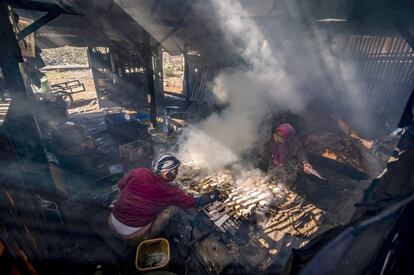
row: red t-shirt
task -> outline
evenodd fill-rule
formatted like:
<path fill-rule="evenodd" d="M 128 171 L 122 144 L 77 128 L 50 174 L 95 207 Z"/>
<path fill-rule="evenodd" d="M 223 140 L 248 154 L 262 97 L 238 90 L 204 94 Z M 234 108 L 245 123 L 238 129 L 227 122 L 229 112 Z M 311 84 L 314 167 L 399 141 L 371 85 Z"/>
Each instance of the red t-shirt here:
<path fill-rule="evenodd" d="M 112 213 L 116 219 L 128 226 L 134 227 L 138 227 L 146 225 L 153 221 L 162 210 L 171 205 L 175 205 L 184 208 L 188 208 L 195 207 L 195 199 L 178 188 L 168 183 L 161 177 L 153 173 L 150 169 L 144 168 L 137 168 L 119 181 L 118 185 L 121 190 L 120 195 L 114 206 Z"/>

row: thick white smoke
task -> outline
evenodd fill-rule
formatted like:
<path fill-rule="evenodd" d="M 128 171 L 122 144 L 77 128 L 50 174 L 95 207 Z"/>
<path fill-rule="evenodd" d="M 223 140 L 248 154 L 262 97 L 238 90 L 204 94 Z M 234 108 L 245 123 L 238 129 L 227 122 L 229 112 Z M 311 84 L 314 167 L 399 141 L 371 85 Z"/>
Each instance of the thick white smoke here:
<path fill-rule="evenodd" d="M 285 66 L 286 62 L 284 53 L 277 49 L 272 49 L 261 30 L 257 25 L 255 21 L 247 19 L 249 15 L 237 0 L 227 1 L 211 0 L 220 20 L 220 24 L 228 42 L 234 46 L 249 65 L 247 69 L 236 71 L 224 71 L 215 78 L 213 91 L 222 102 L 228 104 L 227 110 L 219 114 L 213 114 L 204 121 L 184 133 L 185 141 L 181 146 L 180 157 L 184 159 L 189 159 L 202 163 L 206 168 L 215 169 L 237 161 L 241 155 L 259 144 L 268 133 L 261 123 L 268 115 L 283 109 L 298 110 L 303 107 L 304 101 L 289 78 Z"/>

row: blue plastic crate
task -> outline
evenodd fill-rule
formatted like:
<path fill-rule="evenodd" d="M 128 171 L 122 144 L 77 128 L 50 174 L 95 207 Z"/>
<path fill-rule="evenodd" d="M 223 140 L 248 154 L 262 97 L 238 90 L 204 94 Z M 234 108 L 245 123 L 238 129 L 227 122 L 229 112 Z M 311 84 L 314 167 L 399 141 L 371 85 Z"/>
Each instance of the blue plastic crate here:
<path fill-rule="evenodd" d="M 136 113 L 138 114 L 130 115 L 130 119 L 133 120 L 149 120 L 150 118 L 150 117 L 149 113 Z"/>
<path fill-rule="evenodd" d="M 108 124 L 113 124 L 126 123 L 124 122 L 130 121 L 130 117 L 128 114 L 124 113 L 116 113 L 118 114 L 114 114 L 106 115 L 105 118 L 105 122 Z"/>

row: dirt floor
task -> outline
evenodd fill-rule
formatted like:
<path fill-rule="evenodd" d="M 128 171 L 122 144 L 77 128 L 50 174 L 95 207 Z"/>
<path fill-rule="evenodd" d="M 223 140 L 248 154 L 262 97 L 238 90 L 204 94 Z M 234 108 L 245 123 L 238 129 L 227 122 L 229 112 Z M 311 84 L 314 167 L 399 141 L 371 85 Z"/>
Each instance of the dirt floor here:
<path fill-rule="evenodd" d="M 68 110 L 69 114 L 98 112 L 100 109 L 98 101 L 91 69 L 58 69 L 56 70 L 44 70 L 43 73 L 45 73 L 47 78 L 50 85 L 75 80 L 79 80 L 85 87 L 86 91 L 79 93 L 73 94 L 74 103 L 70 105 Z"/>
<path fill-rule="evenodd" d="M 41 56 L 46 66 L 50 66 L 57 65 L 61 66 L 64 65 L 88 65 L 87 47 L 75 47 L 65 46 L 65 47 L 45 49 L 42 49 Z"/>
<path fill-rule="evenodd" d="M 183 92 L 183 79 L 180 77 L 170 77 L 164 79 L 164 91 L 173 93 L 182 94 Z"/>
<path fill-rule="evenodd" d="M 94 113 L 100 111 L 100 107 L 98 101 L 91 69 L 87 68 L 88 69 L 79 68 L 71 68 L 48 70 L 44 70 L 42 71 L 46 76 L 50 85 L 56 84 L 69 81 L 75 80 L 79 80 L 85 87 L 85 92 L 77 93 L 72 95 L 74 100 L 73 104 L 69 106 L 68 113 L 71 115 L 82 113 Z M 5 101 L 0 101 L 0 125 L 2 124 L 7 113 L 10 103 L 10 99 L 7 93 Z M 59 65 L 55 67 L 63 66 L 64 65 Z"/>

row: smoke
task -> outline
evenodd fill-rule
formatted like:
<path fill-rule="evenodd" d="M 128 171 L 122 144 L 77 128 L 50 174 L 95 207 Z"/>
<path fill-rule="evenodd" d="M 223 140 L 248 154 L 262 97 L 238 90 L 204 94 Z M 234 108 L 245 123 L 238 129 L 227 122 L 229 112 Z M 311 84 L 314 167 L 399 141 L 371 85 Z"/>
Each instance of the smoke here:
<path fill-rule="evenodd" d="M 315 44 L 318 45 L 318 50 L 321 54 L 322 61 L 328 72 L 330 72 L 329 77 L 330 86 L 328 86 L 334 97 L 330 99 L 329 103 L 336 108 L 336 114 L 343 118 L 355 128 L 361 134 L 370 135 L 374 134 L 372 130 L 375 113 L 367 104 L 368 97 L 366 91 L 366 85 L 364 85 L 364 79 L 359 70 L 361 68 L 355 62 L 355 60 L 350 59 L 348 55 L 344 55 L 345 51 L 344 47 L 348 45 L 350 36 L 337 35 L 326 40 L 327 36 L 315 30 L 316 35 Z"/>
<path fill-rule="evenodd" d="M 249 15 L 243 8 L 239 1 L 225 1 L 213 0 L 212 2 L 218 16 L 219 22 L 228 44 L 236 49 L 247 64 L 245 67 L 222 71 L 215 79 L 213 85 L 213 92 L 220 101 L 228 106 L 221 114 L 213 114 L 205 120 L 185 132 L 183 136 L 184 142 L 181 147 L 180 158 L 189 159 L 202 163 L 207 169 L 215 169 L 237 161 L 242 155 L 261 143 L 267 136 L 270 125 L 263 125 L 263 121 L 277 111 L 288 109 L 294 111 L 300 111 L 304 105 L 304 100 L 297 90 L 294 83 L 287 74 L 287 62 L 285 52 L 272 48 L 262 31 L 253 20 L 247 19 Z"/>

